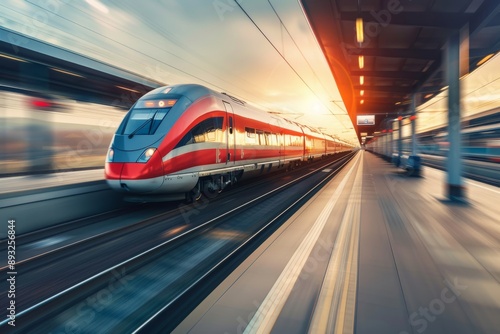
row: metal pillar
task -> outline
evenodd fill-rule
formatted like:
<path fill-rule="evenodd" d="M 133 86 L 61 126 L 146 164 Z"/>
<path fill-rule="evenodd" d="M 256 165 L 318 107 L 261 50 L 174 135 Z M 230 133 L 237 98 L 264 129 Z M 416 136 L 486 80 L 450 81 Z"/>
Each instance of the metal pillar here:
<path fill-rule="evenodd" d="M 417 138 L 416 133 L 416 123 L 418 120 L 416 116 L 416 108 L 418 104 L 417 98 L 419 95 L 413 93 L 411 101 L 411 114 L 410 118 L 411 130 L 411 152 L 408 160 L 408 168 L 407 170 L 409 175 L 418 176 L 421 174 L 421 158 L 418 154 Z"/>
<path fill-rule="evenodd" d="M 398 122 L 398 139 L 397 143 L 398 157 L 397 162 L 398 160 L 397 166 L 399 167 L 400 163 L 401 165 L 402 147 L 402 124 L 403 126 L 402 118 L 403 120 L 402 116 L 399 116 L 397 120 Z"/>
<path fill-rule="evenodd" d="M 394 136 L 393 121 L 391 121 L 390 126 L 390 130 L 389 128 L 390 133 L 389 142 L 390 142 L 388 156 L 391 157 L 395 150 L 394 143 Z"/>
<path fill-rule="evenodd" d="M 460 32 L 458 31 L 452 33 L 448 40 L 445 50 L 445 68 L 447 83 L 449 87 L 448 92 L 448 136 L 449 148 L 447 160 L 447 182 L 446 186 L 447 196 L 450 200 L 462 200 L 465 196 L 464 184 L 462 178 L 463 163 L 461 157 L 462 144 L 461 143 L 461 126 L 460 121 L 461 117 L 460 102 L 460 41 Z"/>
<path fill-rule="evenodd" d="M 384 128 L 386 132 L 385 133 L 383 143 L 383 152 L 384 156 L 388 157 L 390 156 L 389 149 L 389 142 L 390 144 L 389 137 L 389 130 L 388 130 L 386 125 L 385 124 Z"/>
<path fill-rule="evenodd" d="M 417 94 L 413 94 L 411 101 L 411 151 L 411 155 L 416 157 L 417 153 L 417 147 L 416 128 L 416 121 L 417 123 L 416 114 L 416 109 L 417 103 L 416 98 Z"/>

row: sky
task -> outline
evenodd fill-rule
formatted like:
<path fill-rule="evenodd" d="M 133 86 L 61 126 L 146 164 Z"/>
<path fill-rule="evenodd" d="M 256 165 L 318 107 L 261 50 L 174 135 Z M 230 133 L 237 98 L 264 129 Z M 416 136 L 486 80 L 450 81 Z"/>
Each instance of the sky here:
<path fill-rule="evenodd" d="M 24 0 L 3 0 L 0 5 L 0 24 L 5 27 L 166 84 L 197 83 L 205 85 L 217 91 L 223 91 L 242 99 L 264 110 L 273 112 L 301 123 L 316 127 L 327 133 L 357 144 L 357 138 L 335 82 L 324 56 L 316 40 L 298 0 L 198 0 Z"/>

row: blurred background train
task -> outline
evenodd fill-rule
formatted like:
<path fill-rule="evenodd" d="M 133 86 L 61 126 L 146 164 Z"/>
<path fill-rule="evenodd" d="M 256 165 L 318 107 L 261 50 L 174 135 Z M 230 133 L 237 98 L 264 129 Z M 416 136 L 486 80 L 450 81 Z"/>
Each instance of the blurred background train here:
<path fill-rule="evenodd" d="M 481 114 L 463 123 L 462 134 L 462 156 L 464 159 L 489 162 L 500 163 L 500 111 L 498 109 L 487 113 Z M 450 145 L 447 139 L 448 131 L 445 127 L 434 130 L 418 134 L 419 147 L 421 154 L 446 156 Z"/>
<path fill-rule="evenodd" d="M 499 163 L 500 163 L 500 109 L 496 109 L 478 114 L 474 117 L 462 122 L 462 155 L 463 159 Z M 435 129 L 423 132 L 417 132 L 417 153 L 424 157 L 428 155 L 446 157 L 449 148 L 448 133 L 447 127 L 443 126 Z M 395 153 L 398 149 L 397 145 L 398 127 L 396 119 L 390 121 L 390 126 L 365 145 L 367 149 L 388 157 Z M 410 154 L 411 150 L 411 122 L 410 117 L 403 117 L 402 122 L 402 150 L 403 154 Z"/>
<path fill-rule="evenodd" d="M 290 168 L 303 162 L 353 150 L 351 146 L 318 130 L 257 109 L 238 99 L 226 94 L 213 91 L 203 86 L 191 84 L 160 87 L 148 93 L 139 99 L 126 115 L 114 136 L 109 149 L 105 166 L 105 174 L 108 183 L 113 189 L 138 196 L 129 196 L 128 200 L 148 201 L 182 199 L 197 200 L 203 194 L 211 198 L 228 186 L 244 178 L 265 174 L 279 169 Z"/>
<path fill-rule="evenodd" d="M 118 126 L 123 118 L 126 109 L 88 101 L 79 101 L 69 97 L 48 91 L 24 88 L 19 85 L 15 86 L 0 85 L 0 176 L 25 175 L 41 175 L 58 171 L 73 171 L 94 168 L 101 168 L 111 139 Z"/>

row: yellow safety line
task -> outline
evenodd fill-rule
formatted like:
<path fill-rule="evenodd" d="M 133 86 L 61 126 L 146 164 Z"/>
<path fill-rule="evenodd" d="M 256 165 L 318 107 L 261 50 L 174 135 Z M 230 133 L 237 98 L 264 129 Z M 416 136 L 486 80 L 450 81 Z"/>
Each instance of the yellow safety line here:
<path fill-rule="evenodd" d="M 355 299 L 356 295 L 359 230 L 362 187 L 362 178 L 363 166 L 361 162 L 358 168 L 352 191 L 341 224 L 320 293 L 318 299 L 309 330 L 309 333 L 327 333 L 332 332 L 335 327 L 335 333 L 352 333 L 354 328 Z"/>
<path fill-rule="evenodd" d="M 353 333 L 354 329 L 355 297 L 356 299 L 357 271 L 358 252 L 359 234 L 359 210 L 355 210 L 353 213 L 353 229 L 351 235 L 349 254 L 346 264 L 346 275 L 343 283 L 344 287 L 342 293 L 342 297 L 338 309 L 338 314 L 335 325 L 335 333 Z"/>

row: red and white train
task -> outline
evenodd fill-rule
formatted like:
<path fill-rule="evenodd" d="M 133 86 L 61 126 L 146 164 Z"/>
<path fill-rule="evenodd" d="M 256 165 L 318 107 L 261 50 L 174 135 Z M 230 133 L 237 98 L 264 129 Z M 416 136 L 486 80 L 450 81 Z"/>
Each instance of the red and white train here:
<path fill-rule="evenodd" d="M 230 184 L 245 177 L 256 176 L 305 161 L 341 152 L 353 150 L 351 146 L 310 127 L 296 123 L 249 106 L 244 102 L 223 93 L 218 93 L 199 85 L 190 84 L 161 87 L 149 92 L 138 100 L 127 114 L 115 134 L 110 146 L 105 165 L 105 175 L 107 182 L 113 189 L 129 193 L 135 200 L 146 201 L 181 199 L 196 200 L 203 194 L 213 196 Z"/>

